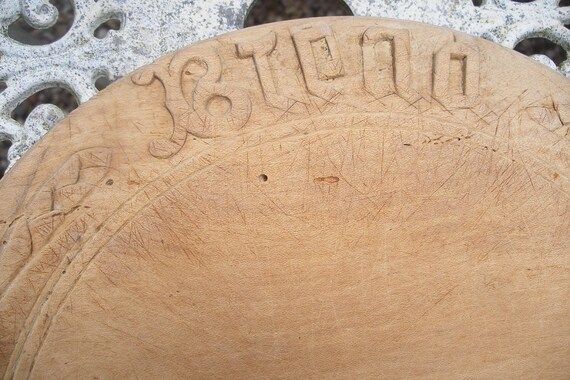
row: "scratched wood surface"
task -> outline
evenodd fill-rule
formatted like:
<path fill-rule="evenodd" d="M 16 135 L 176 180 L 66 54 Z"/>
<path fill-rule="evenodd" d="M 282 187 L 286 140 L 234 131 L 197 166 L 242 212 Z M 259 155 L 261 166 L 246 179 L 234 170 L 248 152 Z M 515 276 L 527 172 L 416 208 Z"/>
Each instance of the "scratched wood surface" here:
<path fill-rule="evenodd" d="M 326 18 L 285 22 L 246 29 L 200 43 L 163 58 L 122 79 L 76 110 L 36 145 L 0 183 L 0 372 L 7 378 L 399 378 L 564 378 L 570 373 L 569 174 L 570 81 L 526 57 L 483 40 L 418 23 L 362 18 Z"/>

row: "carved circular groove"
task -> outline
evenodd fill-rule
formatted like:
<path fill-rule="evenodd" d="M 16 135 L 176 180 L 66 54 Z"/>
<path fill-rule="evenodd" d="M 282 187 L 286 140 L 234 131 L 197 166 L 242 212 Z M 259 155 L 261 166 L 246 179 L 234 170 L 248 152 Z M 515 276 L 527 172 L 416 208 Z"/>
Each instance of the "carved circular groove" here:
<path fill-rule="evenodd" d="M 233 32 L 170 54 L 118 81 L 65 118 L 21 159 L 0 183 L 0 372 L 6 378 L 177 378 L 292 378 L 329 377 L 354 378 L 526 377 L 563 378 L 569 371 L 569 251 L 570 232 L 569 171 L 570 81 L 542 65 L 495 44 L 445 29 L 394 20 L 340 17 L 282 22 Z"/>
<path fill-rule="evenodd" d="M 214 95 L 208 100 L 207 105 L 207 109 L 209 114 L 213 116 L 219 116 L 224 115 L 231 111 L 232 105 L 231 107 L 231 102 L 229 98 L 224 96 Z"/>

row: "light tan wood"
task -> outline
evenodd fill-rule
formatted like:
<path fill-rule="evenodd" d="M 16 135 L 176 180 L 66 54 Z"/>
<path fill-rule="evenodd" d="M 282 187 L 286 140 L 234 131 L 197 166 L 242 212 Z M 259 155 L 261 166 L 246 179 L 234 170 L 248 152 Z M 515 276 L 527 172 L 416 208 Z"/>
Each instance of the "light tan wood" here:
<path fill-rule="evenodd" d="M 569 165 L 570 81 L 528 58 L 480 39 L 418 23 L 362 18 L 327 18 L 284 22 L 234 32 L 169 55 L 114 84 L 74 112 L 46 136 L 1 180 L 0 222 L 4 231 L 0 259 L 0 373 L 9 378 L 566 378 L 570 372 L 569 257 Z"/>

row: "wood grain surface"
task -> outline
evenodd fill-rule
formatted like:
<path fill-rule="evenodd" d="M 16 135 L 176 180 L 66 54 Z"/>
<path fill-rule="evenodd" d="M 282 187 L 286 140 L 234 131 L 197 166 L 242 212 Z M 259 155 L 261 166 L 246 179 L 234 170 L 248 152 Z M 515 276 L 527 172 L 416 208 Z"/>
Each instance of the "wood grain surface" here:
<path fill-rule="evenodd" d="M 526 57 L 483 40 L 452 31 L 416 23 L 377 19 L 340 17 L 290 21 L 241 30 L 185 48 L 125 77 L 73 112 L 22 158 L 0 183 L 0 372 L 6 378 L 565 378 L 570 374 L 569 179 L 570 81 Z"/>

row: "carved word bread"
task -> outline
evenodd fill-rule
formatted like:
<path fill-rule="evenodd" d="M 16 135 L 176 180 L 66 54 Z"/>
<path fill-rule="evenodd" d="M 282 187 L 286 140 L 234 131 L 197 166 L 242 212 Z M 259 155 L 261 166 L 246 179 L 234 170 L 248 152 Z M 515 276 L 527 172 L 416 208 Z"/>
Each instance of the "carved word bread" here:
<path fill-rule="evenodd" d="M 360 18 L 326 18 L 292 21 L 241 30 L 178 51 L 134 72 L 80 107 L 41 140 L 0 182 L 2 243 L 0 247 L 0 373 L 7 378 L 564 378 L 570 373 L 570 262 L 569 171 L 570 81 L 526 57 L 483 40 L 452 31 L 411 22 Z"/>

